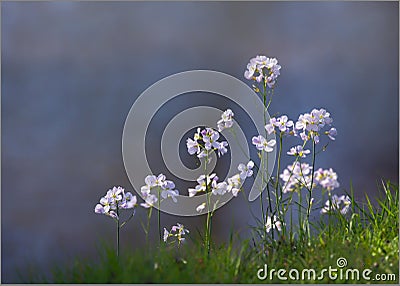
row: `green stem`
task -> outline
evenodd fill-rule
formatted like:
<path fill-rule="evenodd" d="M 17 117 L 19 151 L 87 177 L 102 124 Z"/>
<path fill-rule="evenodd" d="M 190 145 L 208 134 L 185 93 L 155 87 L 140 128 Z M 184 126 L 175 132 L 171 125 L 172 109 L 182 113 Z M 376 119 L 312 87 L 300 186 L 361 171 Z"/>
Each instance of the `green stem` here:
<path fill-rule="evenodd" d="M 119 213 L 118 204 L 116 208 L 117 218 L 117 256 L 119 259 L 120 243 L 120 228 Z"/>
<path fill-rule="evenodd" d="M 262 151 L 261 154 L 261 167 L 260 169 L 262 173 L 261 174 L 261 180 L 260 199 L 260 205 L 262 217 L 262 222 L 264 230 L 264 239 L 266 239 L 267 233 L 265 225 L 266 223 L 266 214 L 264 210 L 263 197 L 263 191 L 264 173 L 264 151 Z"/>
<path fill-rule="evenodd" d="M 264 213 L 263 200 L 263 193 L 264 187 L 263 189 L 264 177 L 264 166 L 265 162 L 264 161 L 264 151 L 262 151 L 261 154 L 261 168 L 260 168 L 262 173 L 261 188 L 260 192 L 261 192 L 260 198 L 261 210 L 262 212 L 263 226 L 265 230 L 265 237 L 267 236 L 267 232 L 265 227 L 266 221 L 266 213 Z M 263 119 L 264 127 L 266 124 L 266 87 L 264 82 L 263 86 L 263 90 L 262 94 L 263 98 Z M 268 188 L 269 208 L 272 213 L 270 198 L 270 193 Z M 265 136 L 267 137 L 267 135 L 265 132 Z"/>
<path fill-rule="evenodd" d="M 299 227 L 300 231 L 299 232 L 299 237 L 300 241 L 302 241 L 303 235 L 303 231 L 304 231 L 303 227 L 302 216 L 302 198 L 300 190 L 298 192 L 298 198 L 299 196 L 298 202 L 299 212 L 298 210 Z"/>
<path fill-rule="evenodd" d="M 277 167 L 275 183 L 275 190 L 278 194 L 279 188 L 279 182 L 280 166 L 281 162 L 282 144 L 282 133 L 280 133 L 279 138 L 279 146 Z M 280 191 L 279 196 L 276 196 L 276 205 L 278 213 L 279 216 L 279 204 L 282 197 L 282 189 L 281 192 Z"/>
<path fill-rule="evenodd" d="M 161 238 L 162 234 L 161 231 L 161 227 L 160 210 L 160 188 L 158 191 L 158 210 L 157 215 L 158 225 L 159 241 L 160 246 L 161 244 Z"/>
<path fill-rule="evenodd" d="M 149 243 L 148 239 L 149 233 L 150 223 L 152 212 L 152 207 L 150 207 L 148 215 L 146 230 L 146 244 L 148 247 Z"/>
<path fill-rule="evenodd" d="M 211 235 L 211 217 L 212 219 L 210 208 L 210 195 L 208 185 L 209 185 L 207 171 L 208 156 L 208 152 L 207 150 L 205 165 L 204 171 L 205 175 L 206 185 L 206 191 L 207 209 L 207 213 L 206 228 L 205 241 L 207 252 L 207 257 L 208 259 L 210 255 Z"/>
<path fill-rule="evenodd" d="M 328 214 L 328 233 L 329 239 L 331 242 L 331 226 L 332 204 L 331 194 L 329 190 L 328 192 L 329 205 Z"/>
<path fill-rule="evenodd" d="M 135 214 L 136 211 L 135 208 L 133 212 L 126 221 L 121 224 L 120 223 L 120 228 L 122 228 L 128 221 L 132 219 Z"/>
<path fill-rule="evenodd" d="M 311 179 L 311 183 L 309 191 L 308 205 L 307 212 L 307 226 L 308 238 L 310 242 L 310 231 L 309 220 L 311 209 L 311 205 L 312 193 L 314 176 L 315 160 L 315 142 L 313 138 L 313 148 L 312 153 L 313 151 L 312 162 L 312 166 Z"/>
<path fill-rule="evenodd" d="M 281 217 L 280 209 L 280 205 L 282 200 L 282 190 L 283 189 L 279 188 L 279 178 L 281 162 L 282 144 L 283 139 L 282 134 L 280 131 L 279 138 L 279 145 L 278 158 L 276 174 L 275 185 L 275 191 L 276 207 L 277 217 L 284 225 L 284 221 L 283 217 Z M 282 228 L 283 236 L 285 233 L 285 227 Z"/>

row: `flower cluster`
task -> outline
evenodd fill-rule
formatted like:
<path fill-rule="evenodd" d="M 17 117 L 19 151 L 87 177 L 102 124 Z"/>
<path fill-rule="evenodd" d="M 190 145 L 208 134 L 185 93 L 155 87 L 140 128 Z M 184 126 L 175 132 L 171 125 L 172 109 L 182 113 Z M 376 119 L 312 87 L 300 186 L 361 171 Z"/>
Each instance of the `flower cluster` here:
<path fill-rule="evenodd" d="M 151 189 L 156 189 L 159 193 L 163 199 L 171 198 L 175 202 L 177 202 L 176 196 L 179 196 L 179 191 L 175 189 L 175 185 L 173 181 L 167 180 L 165 175 L 159 174 L 158 176 L 152 175 L 148 175 L 145 179 L 145 185 L 141 187 L 141 192 L 145 201 L 145 202 L 140 204 L 145 208 L 153 207 L 158 200 L 157 196 L 155 194 L 151 194 Z"/>
<path fill-rule="evenodd" d="M 219 142 L 218 140 L 220 136 L 219 132 L 214 130 L 211 128 L 206 128 L 202 130 L 199 127 L 193 138 L 194 139 L 188 138 L 186 143 L 188 151 L 190 155 L 197 154 L 197 158 L 207 157 L 210 151 L 216 151 L 219 157 L 227 153 L 227 149 L 228 143 L 225 141 Z"/>
<path fill-rule="evenodd" d="M 308 155 L 310 152 L 311 151 L 307 149 L 303 149 L 303 146 L 299 145 L 294 147 L 293 147 L 286 153 L 289 155 L 295 156 L 298 157 L 305 158 L 307 153 Z"/>
<path fill-rule="evenodd" d="M 223 131 L 225 129 L 231 128 L 233 125 L 233 118 L 234 114 L 232 110 L 230 109 L 228 109 L 222 113 L 221 118 L 217 123 L 217 127 L 219 132 Z"/>
<path fill-rule="evenodd" d="M 249 161 L 246 165 L 242 163 L 237 167 L 240 173 L 236 174 L 226 180 L 228 181 L 218 182 L 218 178 L 215 173 L 207 176 L 202 175 L 197 179 L 198 185 L 194 188 L 189 188 L 189 197 L 194 197 L 197 193 L 210 191 L 214 195 L 223 195 L 230 192 L 236 197 L 239 193 L 242 182 L 253 175 L 252 169 L 254 166 L 254 161 Z M 203 203 L 196 207 L 196 212 L 201 212 L 206 208 L 206 203 Z"/>
<path fill-rule="evenodd" d="M 257 135 L 259 136 L 254 136 L 252 139 L 252 144 L 255 145 L 258 150 L 268 152 L 272 152 L 273 150 L 273 148 L 276 144 L 276 140 L 274 139 L 272 139 L 269 141 L 261 135 Z"/>
<path fill-rule="evenodd" d="M 333 195 L 330 200 L 327 200 L 324 207 L 321 210 L 322 215 L 331 211 L 335 211 L 339 210 L 341 214 L 345 214 L 349 211 L 351 203 L 351 200 L 349 196 L 342 195 L 342 196 Z M 341 208 L 342 203 L 343 204 L 343 208 Z"/>
<path fill-rule="evenodd" d="M 290 131 L 289 129 L 294 127 L 294 124 L 292 120 L 289 120 L 287 116 L 285 115 L 280 116 L 282 117 L 276 118 L 274 117 L 270 118 L 269 122 L 266 126 L 265 124 L 265 128 L 268 133 L 268 134 L 275 133 L 276 133 L 275 127 L 276 128 L 278 128 L 281 133 L 286 133 L 287 135 Z"/>
<path fill-rule="evenodd" d="M 118 210 L 121 209 L 131 209 L 135 207 L 137 203 L 137 198 L 129 192 L 125 193 L 124 188 L 120 187 L 114 187 L 108 190 L 105 196 L 100 199 L 100 203 L 95 206 L 95 213 L 104 214 L 113 218 L 119 221 Z"/>
<path fill-rule="evenodd" d="M 189 230 L 183 227 L 185 226 L 177 222 L 177 225 L 172 226 L 171 230 L 169 232 L 165 227 L 164 229 L 164 233 L 163 238 L 164 242 L 167 242 L 168 238 L 172 237 L 176 239 L 180 245 L 185 239 L 183 236 L 188 233 L 189 233 Z"/>
<path fill-rule="evenodd" d="M 213 195 L 223 195 L 230 191 L 236 197 L 240 189 L 241 184 L 247 177 L 251 177 L 253 174 L 252 168 L 254 167 L 254 161 L 249 161 L 246 165 L 241 163 L 238 167 L 239 173 L 227 179 L 227 181 L 218 182 L 218 178 L 215 173 L 206 176 L 204 175 L 199 176 L 197 180 L 198 185 L 194 188 L 189 188 L 189 197 L 193 197 L 200 192 L 212 192 Z M 198 211 L 202 211 L 205 207 L 198 206 Z"/>
<path fill-rule="evenodd" d="M 324 170 L 320 167 L 318 170 L 314 172 L 314 175 L 315 181 L 319 183 L 322 187 L 323 188 L 329 191 L 331 191 L 334 189 L 339 187 L 338 177 L 336 173 L 331 168 L 328 170 Z"/>
<path fill-rule="evenodd" d="M 309 113 L 301 114 L 298 119 L 295 125 L 296 131 L 300 131 L 300 138 L 304 141 L 308 141 L 309 139 L 313 139 L 315 143 L 319 143 L 319 138 L 321 130 L 327 125 L 331 125 L 334 120 L 330 117 L 330 113 L 321 108 L 320 110 L 314 109 Z M 335 140 L 335 136 L 337 135 L 337 130 L 333 127 L 329 130 L 324 132 L 331 140 Z M 294 135 L 298 135 L 297 132 Z"/>
<path fill-rule="evenodd" d="M 296 162 L 293 164 L 288 166 L 280 175 L 280 177 L 285 183 L 282 191 L 285 193 L 289 191 L 294 191 L 304 188 L 302 187 L 310 188 L 311 182 L 311 172 L 312 168 L 309 164 L 305 163 Z"/>
<path fill-rule="evenodd" d="M 311 185 L 312 178 L 311 176 L 312 168 L 309 164 L 297 162 L 293 164 L 288 166 L 282 173 L 280 177 L 285 183 L 283 188 L 283 192 L 294 191 L 301 189 L 304 187 L 310 189 Z M 320 168 L 314 172 L 314 179 L 313 188 L 319 185 L 324 189 L 328 190 L 329 192 L 336 188 L 340 186 L 337 175 L 332 169 L 326 170 Z"/>
<path fill-rule="evenodd" d="M 282 229 L 282 224 L 274 214 L 272 218 L 269 216 L 268 215 L 266 223 L 265 225 L 267 233 L 268 233 L 272 230 L 276 228 L 279 231 L 283 230 Z"/>
<path fill-rule="evenodd" d="M 263 56 L 258 55 L 254 58 L 250 59 L 250 61 L 247 66 L 247 69 L 244 74 L 244 77 L 249 80 L 254 80 L 258 82 L 258 83 L 263 82 L 265 87 L 266 86 L 272 89 L 273 88 L 280 73 L 281 66 L 277 64 L 279 63 L 276 58 L 270 58 Z"/>

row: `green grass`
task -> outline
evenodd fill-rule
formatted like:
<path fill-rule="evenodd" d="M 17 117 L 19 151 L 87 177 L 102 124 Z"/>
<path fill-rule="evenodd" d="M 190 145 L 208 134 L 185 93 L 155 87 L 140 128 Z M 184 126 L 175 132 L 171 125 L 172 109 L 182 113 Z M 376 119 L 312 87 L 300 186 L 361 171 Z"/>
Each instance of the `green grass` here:
<path fill-rule="evenodd" d="M 309 242 L 296 239 L 281 239 L 263 244 L 257 239 L 238 241 L 233 234 L 225 245 L 213 245 L 210 258 L 205 257 L 205 250 L 200 237 L 181 246 L 179 250 L 173 245 L 133 251 L 129 253 L 125 252 L 118 259 L 112 248 L 106 248 L 100 253 L 101 259 L 97 261 L 87 261 L 79 259 L 72 265 L 62 268 L 54 269 L 52 276 L 47 278 L 31 277 L 22 279 L 26 281 L 38 283 L 314 283 L 399 283 L 399 188 L 387 182 L 381 186 L 381 198 L 372 203 L 367 196 L 364 204 L 352 201 L 352 212 L 348 217 L 337 214 L 331 222 L 331 234 L 329 235 L 327 224 L 321 221 L 314 226 L 316 231 Z M 341 257 L 347 258 L 347 266 L 342 269 L 358 269 L 360 273 L 366 268 L 371 269 L 370 281 L 361 278 L 360 280 L 330 279 L 327 272 L 323 279 L 299 281 L 289 279 L 285 281 L 279 280 L 275 274 L 273 279 L 259 280 L 257 276 L 257 270 L 267 264 L 269 269 L 298 269 L 301 277 L 301 270 L 314 268 L 319 276 L 319 270 L 330 267 L 337 268 L 337 259 Z M 375 281 L 376 274 L 385 275 L 390 281 Z"/>

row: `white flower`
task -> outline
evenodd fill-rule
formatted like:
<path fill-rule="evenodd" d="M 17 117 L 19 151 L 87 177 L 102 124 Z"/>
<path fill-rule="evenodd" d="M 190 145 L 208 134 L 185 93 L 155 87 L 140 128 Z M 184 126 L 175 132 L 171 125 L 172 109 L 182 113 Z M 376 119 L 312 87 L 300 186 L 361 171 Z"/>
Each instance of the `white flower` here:
<path fill-rule="evenodd" d="M 178 194 L 180 193 L 176 190 L 164 190 L 161 192 L 161 196 L 164 200 L 165 199 L 169 197 L 176 203 L 177 201 L 176 196 L 180 195 Z"/>
<path fill-rule="evenodd" d="M 121 208 L 126 209 L 130 209 L 135 207 L 137 203 L 137 199 L 135 195 L 134 197 L 130 192 L 127 192 L 124 197 L 123 204 L 121 204 Z"/>
<path fill-rule="evenodd" d="M 340 185 L 338 181 L 338 177 L 336 173 L 335 173 L 331 167 L 329 170 L 324 170 L 320 167 L 318 170 L 314 172 L 314 177 L 316 182 L 323 188 L 329 191 L 331 191 L 334 189 L 339 187 Z"/>
<path fill-rule="evenodd" d="M 309 113 L 301 114 L 298 119 L 298 120 L 295 124 L 295 128 L 298 130 L 302 130 L 302 134 L 301 132 L 300 135 L 303 141 L 307 141 L 308 139 L 312 138 L 315 143 L 319 143 L 319 138 L 320 132 L 326 125 L 330 125 L 333 121 L 329 114 L 326 110 L 321 108 L 322 109 L 314 109 Z M 336 128 L 332 128 L 328 131 L 323 132 L 332 140 L 336 140 L 334 136 L 336 136 L 337 132 Z M 294 133 L 297 134 L 297 132 Z"/>
<path fill-rule="evenodd" d="M 212 191 L 213 195 L 223 195 L 227 192 L 228 188 L 228 184 L 225 182 L 216 183 L 216 181 L 213 181 Z"/>
<path fill-rule="evenodd" d="M 169 197 L 176 203 L 177 201 L 176 196 L 180 195 L 178 190 L 175 190 L 175 186 L 174 182 L 169 180 L 165 180 L 164 187 L 163 185 L 163 189 L 161 192 L 161 196 L 164 200 L 165 199 Z"/>
<path fill-rule="evenodd" d="M 148 194 L 146 198 L 145 196 L 145 202 L 140 204 L 142 207 L 146 208 L 150 208 L 154 206 L 154 205 L 158 200 L 156 196 L 152 194 L 149 194 L 149 196 Z"/>
<path fill-rule="evenodd" d="M 156 186 L 157 177 L 153 175 L 149 175 L 147 176 L 146 176 L 145 180 L 145 184 L 150 187 L 152 187 Z"/>
<path fill-rule="evenodd" d="M 247 70 L 245 71 L 244 76 L 246 79 L 253 80 L 260 82 L 264 81 L 266 85 L 270 88 L 274 88 L 275 83 L 277 78 L 280 74 L 281 67 L 278 63 L 277 58 L 270 58 L 263 56 L 258 55 L 254 58 L 252 58 L 247 66 Z"/>
<path fill-rule="evenodd" d="M 240 174 L 237 174 L 229 178 L 228 179 L 228 186 L 227 190 L 228 192 L 232 192 L 233 196 L 237 196 L 240 190 L 241 182 Z"/>
<path fill-rule="evenodd" d="M 116 203 L 121 200 L 122 200 L 124 192 L 124 189 L 121 187 L 113 187 L 113 188 L 107 191 L 106 196 L 108 198 L 110 198 L 112 203 Z"/>
<path fill-rule="evenodd" d="M 277 125 L 277 119 L 274 117 L 272 117 L 271 119 L 270 117 L 269 124 L 265 125 L 265 128 L 268 133 L 269 134 L 273 133 L 275 129 L 275 128 Z"/>
<path fill-rule="evenodd" d="M 101 214 L 105 214 L 106 212 L 106 210 L 105 210 L 103 205 L 99 204 L 98 203 L 95 207 L 95 213 Z"/>
<path fill-rule="evenodd" d="M 233 126 L 233 118 L 234 114 L 231 109 L 228 109 L 222 113 L 221 118 L 217 123 L 218 131 L 220 132 L 225 129 L 230 128 Z"/>
<path fill-rule="evenodd" d="M 172 226 L 171 230 L 169 233 L 165 227 L 164 229 L 164 233 L 163 238 L 164 242 L 167 242 L 168 238 L 171 237 L 175 237 L 179 244 L 185 240 L 184 235 L 189 233 L 189 230 L 183 227 L 185 226 L 181 225 L 183 224 L 177 223 L 177 225 Z"/>
<path fill-rule="evenodd" d="M 330 130 L 325 132 L 325 133 L 331 140 L 335 140 L 335 136 L 337 135 L 337 131 L 335 127 L 334 129 L 333 126 Z"/>
<path fill-rule="evenodd" d="M 211 151 L 217 151 L 219 157 L 227 153 L 227 149 L 228 143 L 225 141 L 219 142 L 218 140 L 220 136 L 219 132 L 212 129 L 213 128 L 208 128 L 201 130 L 199 127 L 197 131 L 194 136 L 194 139 L 188 138 L 186 142 L 187 148 L 190 155 L 196 154 L 198 158 L 207 157 Z M 228 118 L 227 125 L 228 127 L 230 124 Z M 225 127 L 225 121 L 224 124 Z"/>
<path fill-rule="evenodd" d="M 106 213 L 110 211 L 110 209 L 116 209 L 116 205 L 113 200 L 113 199 L 109 197 L 108 198 L 106 194 L 106 196 L 101 198 L 100 200 L 100 204 L 103 205 L 104 209 L 104 210 Z"/>
<path fill-rule="evenodd" d="M 106 212 L 106 214 L 113 218 L 117 220 L 119 220 L 119 218 L 116 212 L 115 211 L 111 211 L 107 214 Z"/>
<path fill-rule="evenodd" d="M 270 229 L 275 229 L 275 228 L 279 231 L 283 230 L 282 229 L 282 223 L 278 220 L 276 216 L 274 215 L 272 219 L 271 218 L 270 216 L 267 217 L 267 221 L 265 225 L 267 233 L 268 231 L 268 233 L 272 230 Z"/>
<path fill-rule="evenodd" d="M 292 120 L 288 120 L 288 117 L 285 115 L 283 115 L 277 119 L 276 125 L 279 129 L 281 132 L 285 132 L 289 130 L 289 128 L 293 126 L 293 122 Z"/>
<path fill-rule="evenodd" d="M 308 155 L 310 152 L 310 150 L 304 150 L 302 146 L 300 145 L 293 147 L 287 153 L 288 155 L 292 155 L 298 157 L 305 158 L 307 153 Z"/>
<path fill-rule="evenodd" d="M 200 151 L 200 147 L 197 141 L 193 140 L 190 138 L 188 138 L 187 141 L 186 145 L 187 145 L 188 152 L 191 156 L 192 155 L 196 153 L 199 153 Z"/>
<path fill-rule="evenodd" d="M 254 162 L 250 160 L 247 164 L 248 165 L 240 164 L 239 163 L 238 169 L 240 172 L 240 177 L 243 181 L 244 180 L 248 177 L 251 177 L 253 174 L 252 168 L 254 167 Z"/>
<path fill-rule="evenodd" d="M 164 187 L 166 183 L 166 176 L 162 174 L 159 174 L 156 179 L 155 184 L 157 186 Z"/>
<path fill-rule="evenodd" d="M 331 197 L 331 200 L 327 200 L 324 207 L 320 210 L 321 214 L 323 214 L 327 213 L 331 211 L 337 211 L 339 210 L 341 214 L 345 214 L 349 211 L 351 203 L 351 200 L 349 196 L 345 195 L 340 196 L 340 197 L 335 194 Z M 341 208 L 342 203 L 343 204 L 343 208 Z"/>
<path fill-rule="evenodd" d="M 166 242 L 170 234 L 165 227 L 164 230 L 163 241 Z"/>
<path fill-rule="evenodd" d="M 221 141 L 223 142 L 217 142 L 216 144 L 216 148 L 218 152 L 218 157 L 219 157 L 225 154 L 226 152 L 227 154 L 227 149 L 228 143 L 225 141 Z"/>
<path fill-rule="evenodd" d="M 148 208 L 152 207 L 158 199 L 155 195 L 151 194 L 151 190 L 155 187 L 157 194 L 161 194 L 161 198 L 165 199 L 170 197 L 175 202 L 177 202 L 176 196 L 179 196 L 179 191 L 174 189 L 175 185 L 173 181 L 167 180 L 165 175 L 159 174 L 158 176 L 150 175 L 146 176 L 145 181 L 146 185 L 141 187 L 141 192 L 146 203 L 141 203 L 141 206 Z"/>
<path fill-rule="evenodd" d="M 288 166 L 280 175 L 280 177 L 285 183 L 282 190 L 284 194 L 289 191 L 296 191 L 301 189 L 305 187 L 310 188 L 312 178 L 310 173 L 312 168 L 309 164 L 305 163 L 296 162 L 296 163 Z"/>
<path fill-rule="evenodd" d="M 272 139 L 273 140 L 268 141 L 261 135 L 257 135 L 259 136 L 254 136 L 252 139 L 252 144 L 255 145 L 258 150 L 262 150 L 266 152 L 272 152 L 274 147 L 276 143 L 276 140 Z"/>
<path fill-rule="evenodd" d="M 151 187 L 152 186 L 147 185 L 141 187 L 141 192 L 144 197 L 146 197 L 149 193 L 150 195 Z"/>
<path fill-rule="evenodd" d="M 206 203 L 204 203 L 200 204 L 198 207 L 197 205 L 196 211 L 200 213 L 201 212 L 205 209 L 206 205 Z"/>
<path fill-rule="evenodd" d="M 207 183 L 208 185 L 212 184 L 212 181 L 217 180 L 218 180 L 218 178 L 215 173 L 212 174 L 207 176 L 207 179 L 205 175 L 203 175 L 199 176 L 197 180 L 198 184 L 195 188 L 190 188 L 188 189 L 189 195 L 189 197 L 193 197 L 194 196 L 199 192 L 206 192 L 207 188 Z"/>

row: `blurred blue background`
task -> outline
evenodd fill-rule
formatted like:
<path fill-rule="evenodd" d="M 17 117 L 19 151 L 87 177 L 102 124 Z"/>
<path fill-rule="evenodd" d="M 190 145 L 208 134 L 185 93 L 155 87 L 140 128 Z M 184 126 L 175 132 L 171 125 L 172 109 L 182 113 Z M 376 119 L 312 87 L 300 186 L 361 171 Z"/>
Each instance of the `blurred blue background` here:
<path fill-rule="evenodd" d="M 18 282 L 17 270 L 27 274 L 32 265 L 46 273 L 51 265 L 70 262 L 76 255 L 96 258 L 96 245 L 101 239 L 113 241 L 115 226 L 109 218 L 93 214 L 94 206 L 107 189 L 119 184 L 133 192 L 124 170 L 121 152 L 121 140 L 124 121 L 133 102 L 147 87 L 166 76 L 187 70 L 206 69 L 224 72 L 243 80 L 243 73 L 250 58 L 258 54 L 277 57 L 282 68 L 271 111 L 285 113 L 293 119 L 315 107 L 324 107 L 332 114 L 338 133 L 337 139 L 318 159 L 318 166 L 337 170 L 341 186 L 339 194 L 353 182 L 357 200 L 367 193 L 375 197 L 377 184 L 382 177 L 398 183 L 398 145 L 399 131 L 398 118 L 399 56 L 398 2 L 306 2 L 199 3 L 85 2 L 1 2 L 2 66 L 1 102 L 2 138 L 1 208 L 2 226 L 2 282 Z M 237 198 L 218 211 L 214 221 L 216 241 L 225 241 L 230 228 L 246 234 L 248 224 L 254 223 L 249 213 L 240 210 L 246 206 L 242 198 Z M 143 243 L 144 237 L 139 221 L 146 215 L 141 211 L 121 233 L 123 247 L 135 248 Z M 181 219 L 163 214 L 163 224 L 167 226 L 179 221 L 192 228 L 203 222 L 203 217 Z M 191 102 L 189 97 L 167 107 L 161 112 L 168 118 L 177 112 L 174 107 Z M 225 109 L 229 104 L 220 99 L 212 103 Z M 161 159 L 154 157 L 154 164 Z"/>

